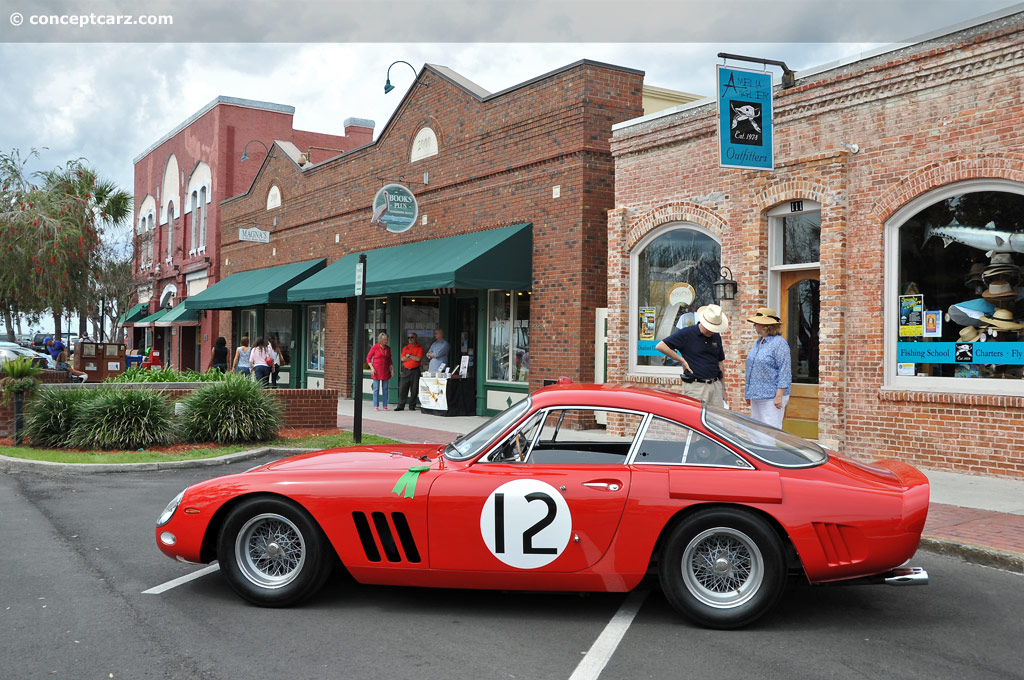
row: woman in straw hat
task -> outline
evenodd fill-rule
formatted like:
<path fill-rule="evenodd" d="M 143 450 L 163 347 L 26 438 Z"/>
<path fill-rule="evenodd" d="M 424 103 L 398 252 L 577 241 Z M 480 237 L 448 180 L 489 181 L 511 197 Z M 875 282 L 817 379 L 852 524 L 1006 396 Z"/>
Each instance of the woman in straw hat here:
<path fill-rule="evenodd" d="M 745 397 L 755 419 L 781 429 L 785 411 L 790 397 L 792 379 L 790 349 L 785 339 L 780 334 L 781 320 L 774 309 L 763 307 L 747 320 L 753 324 L 759 337 L 748 354 L 746 361 L 746 386 Z"/>

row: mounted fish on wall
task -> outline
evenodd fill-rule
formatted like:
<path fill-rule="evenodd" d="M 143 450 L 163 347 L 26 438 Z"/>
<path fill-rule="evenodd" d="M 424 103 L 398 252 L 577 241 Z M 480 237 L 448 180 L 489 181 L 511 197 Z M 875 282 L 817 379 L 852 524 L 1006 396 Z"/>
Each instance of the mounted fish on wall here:
<path fill-rule="evenodd" d="M 927 227 L 924 232 L 925 236 L 922 246 L 933 236 L 937 236 L 942 239 L 946 247 L 955 242 L 985 251 L 987 256 L 991 257 L 992 253 L 1008 253 L 1017 252 L 1024 253 L 1024 232 L 1011 232 L 994 229 L 994 225 L 991 221 L 984 227 L 962 225 L 954 221 L 943 227 Z"/>

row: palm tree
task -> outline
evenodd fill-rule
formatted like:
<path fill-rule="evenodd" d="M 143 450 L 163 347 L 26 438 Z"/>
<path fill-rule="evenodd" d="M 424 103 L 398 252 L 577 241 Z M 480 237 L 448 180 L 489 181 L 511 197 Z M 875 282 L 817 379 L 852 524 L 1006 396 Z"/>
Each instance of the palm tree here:
<path fill-rule="evenodd" d="M 75 309 L 83 319 L 91 301 L 93 284 L 100 265 L 98 250 L 100 239 L 106 229 L 124 224 L 132 214 L 132 195 L 109 180 L 100 177 L 80 159 L 68 162 L 66 166 L 39 174 L 46 205 L 44 212 L 51 221 L 48 237 L 52 237 L 52 252 L 45 252 L 51 244 L 46 242 L 47 249 L 41 249 L 42 261 L 47 268 L 54 266 L 54 288 L 51 302 L 57 339 L 60 337 L 60 317 L 63 309 Z"/>

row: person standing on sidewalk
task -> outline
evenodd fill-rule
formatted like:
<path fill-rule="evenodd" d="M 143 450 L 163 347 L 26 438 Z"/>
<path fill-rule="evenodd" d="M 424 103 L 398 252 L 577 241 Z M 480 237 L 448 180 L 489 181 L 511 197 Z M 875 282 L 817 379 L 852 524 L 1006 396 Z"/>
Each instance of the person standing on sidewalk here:
<path fill-rule="evenodd" d="M 444 333 L 442 329 L 438 328 L 433 331 L 435 340 L 431 345 L 426 356 L 430 360 L 428 370 L 432 372 L 441 371 L 441 366 L 447 364 L 450 347 L 449 343 L 444 340 Z"/>
<path fill-rule="evenodd" d="M 372 394 L 374 409 L 379 411 L 381 405 L 385 412 L 388 408 L 388 382 L 393 374 L 391 349 L 388 345 L 388 334 L 383 332 L 378 335 L 378 342 L 373 345 L 367 355 L 366 361 L 370 366 L 372 385 Z"/>
<path fill-rule="evenodd" d="M 412 331 L 408 333 L 408 343 L 400 352 L 401 369 L 399 386 L 398 403 L 395 411 L 404 411 L 406 400 L 408 400 L 410 410 L 416 410 L 418 384 L 421 372 L 421 366 L 424 355 L 423 347 L 418 342 L 418 335 Z"/>
<path fill-rule="evenodd" d="M 273 361 L 268 351 L 267 344 L 263 337 L 258 337 L 250 352 L 250 365 L 254 379 L 266 386 L 273 366 Z"/>
<path fill-rule="evenodd" d="M 789 345 L 781 335 L 781 320 L 774 309 L 762 307 L 748 321 L 754 325 L 759 337 L 747 356 L 745 398 L 750 407 L 753 418 L 781 430 L 787 404 L 790 398 L 792 378 L 790 351 Z"/>
<path fill-rule="evenodd" d="M 699 308 L 696 314 L 697 324 L 677 330 L 656 345 L 655 349 L 669 358 L 679 362 L 683 369 L 682 377 L 682 394 L 722 408 L 725 401 L 724 368 L 725 354 L 720 334 L 728 328 L 729 321 L 727 316 L 719 305 L 708 305 Z"/>

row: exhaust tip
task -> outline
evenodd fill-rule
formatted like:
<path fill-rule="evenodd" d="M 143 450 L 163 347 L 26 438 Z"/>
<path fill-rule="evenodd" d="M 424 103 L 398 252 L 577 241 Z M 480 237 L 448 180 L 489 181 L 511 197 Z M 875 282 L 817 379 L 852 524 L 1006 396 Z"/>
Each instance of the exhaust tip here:
<path fill-rule="evenodd" d="M 928 585 L 929 581 L 929 576 L 925 569 L 918 567 L 899 567 L 884 575 L 884 584 L 894 586 Z"/>

